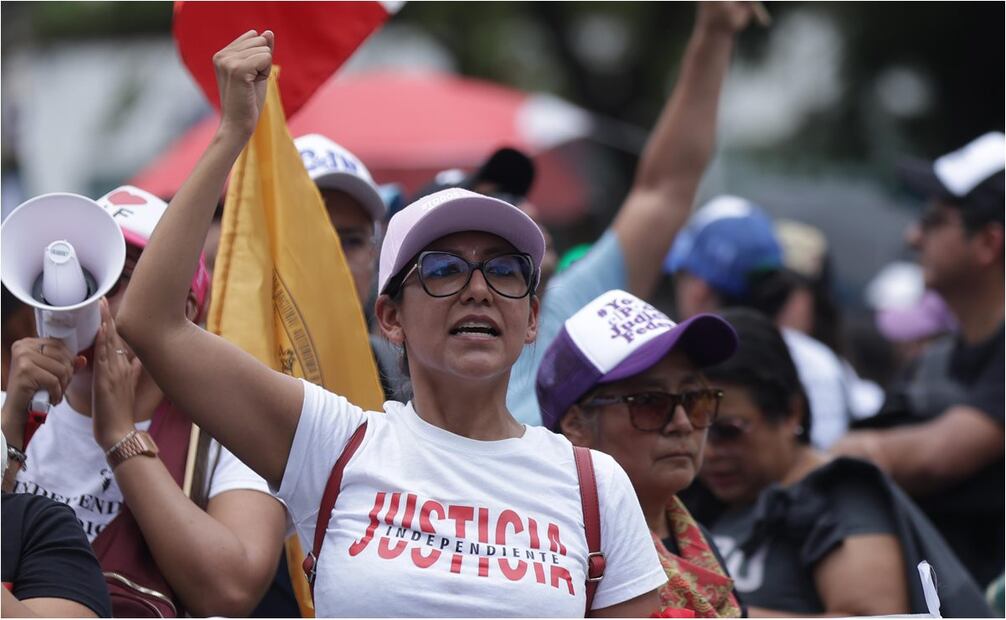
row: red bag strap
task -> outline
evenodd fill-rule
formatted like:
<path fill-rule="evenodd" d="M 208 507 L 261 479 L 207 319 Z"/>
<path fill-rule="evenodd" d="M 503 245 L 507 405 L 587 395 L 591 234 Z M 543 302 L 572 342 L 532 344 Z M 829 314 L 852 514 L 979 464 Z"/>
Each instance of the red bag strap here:
<path fill-rule="evenodd" d="M 308 581 L 313 599 L 314 585 L 317 565 L 332 511 L 339 495 L 344 468 L 358 448 L 364 437 L 367 426 L 367 421 L 359 426 L 351 437 L 339 458 L 333 466 L 323 495 L 319 510 L 312 550 L 305 558 L 302 565 Z"/>
<path fill-rule="evenodd" d="M 584 447 L 574 446 L 574 458 L 576 463 L 588 551 L 587 562 L 586 601 L 585 617 L 589 615 L 598 584 L 603 579 L 606 562 L 604 554 L 601 550 L 601 532 L 598 491 L 590 450 Z"/>
<path fill-rule="evenodd" d="M 170 585 L 160 570 L 145 540 L 143 533 L 127 505 L 123 505 L 119 513 L 93 540 L 91 546 L 104 572 L 117 573 L 146 588 L 151 589 L 166 596 L 174 607 L 176 615 L 184 615 L 185 611 Z M 176 409 L 170 401 L 165 400 L 155 409 L 149 431 L 159 447 L 159 458 L 180 488 L 183 481 L 192 423 L 186 414 Z"/>

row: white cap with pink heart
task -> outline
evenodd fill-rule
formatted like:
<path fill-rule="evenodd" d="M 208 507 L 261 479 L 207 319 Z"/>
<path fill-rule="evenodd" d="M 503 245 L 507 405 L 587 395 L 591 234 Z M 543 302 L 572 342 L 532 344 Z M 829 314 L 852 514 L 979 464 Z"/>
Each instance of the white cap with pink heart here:
<path fill-rule="evenodd" d="M 119 225 L 128 244 L 142 250 L 147 244 L 158 222 L 168 207 L 167 203 L 151 193 L 131 185 L 125 185 L 114 189 L 95 201 L 112 215 L 114 219 Z M 204 255 L 200 254 L 198 266 L 191 283 L 191 289 L 195 297 L 199 310 L 198 315 L 202 317 L 210 286 L 210 276 L 206 266 Z"/>

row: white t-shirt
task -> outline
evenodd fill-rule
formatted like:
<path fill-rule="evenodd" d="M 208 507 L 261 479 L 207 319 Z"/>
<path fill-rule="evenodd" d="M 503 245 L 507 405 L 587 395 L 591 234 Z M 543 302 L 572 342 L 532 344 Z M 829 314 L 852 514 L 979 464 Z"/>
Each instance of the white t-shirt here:
<path fill-rule="evenodd" d="M 22 469 L 18 472 L 13 492 L 42 495 L 66 504 L 73 508 L 89 540 L 93 541 L 98 534 L 119 512 L 123 503 L 123 497 L 103 451 L 93 437 L 92 419 L 77 412 L 65 400 L 51 408 L 45 423 L 35 433 L 27 447 L 27 470 Z M 211 441 L 209 464 L 216 462 L 210 481 L 209 498 L 229 490 L 246 489 L 270 494 L 267 482 L 216 442 Z M 136 424 L 137 430 L 148 430 L 151 422 L 146 421 Z"/>
<path fill-rule="evenodd" d="M 496 441 L 478 441 L 458 436 L 422 421 L 409 403 L 385 402 L 385 413 L 365 412 L 343 398 L 304 381 L 304 404 L 278 495 L 287 505 L 303 541 L 313 541 L 319 506 L 331 469 L 352 433 L 365 419 L 369 422 L 365 437 L 344 471 L 341 491 L 331 516 L 318 565 L 314 596 L 319 617 L 429 616 L 446 617 L 514 616 L 583 617 L 585 607 L 586 545 L 579 488 L 571 443 L 541 427 L 526 426 L 523 437 Z M 608 607 L 656 589 L 667 581 L 634 492 L 626 473 L 608 455 L 593 452 L 601 515 L 601 544 L 608 564 L 593 601 L 593 609 Z"/>
<path fill-rule="evenodd" d="M 808 399 L 811 411 L 811 443 L 819 449 L 826 450 L 848 431 L 850 415 L 850 405 L 845 382 L 845 372 L 839 359 L 828 347 L 819 341 L 799 331 L 789 328 L 782 328 L 781 332 L 797 370 Z"/>

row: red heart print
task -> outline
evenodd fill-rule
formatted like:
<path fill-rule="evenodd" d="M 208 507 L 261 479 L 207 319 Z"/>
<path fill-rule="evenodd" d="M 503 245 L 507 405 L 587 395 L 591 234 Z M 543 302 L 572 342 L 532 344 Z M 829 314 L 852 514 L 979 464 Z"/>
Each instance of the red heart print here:
<path fill-rule="evenodd" d="M 142 197 L 125 190 L 120 190 L 108 196 L 107 201 L 114 205 L 137 205 L 146 204 L 147 200 Z"/>

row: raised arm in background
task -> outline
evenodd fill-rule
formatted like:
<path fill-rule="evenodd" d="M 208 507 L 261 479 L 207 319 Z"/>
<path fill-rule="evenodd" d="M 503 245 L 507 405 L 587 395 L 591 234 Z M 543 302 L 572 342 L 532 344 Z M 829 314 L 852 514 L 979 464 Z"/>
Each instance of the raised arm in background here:
<path fill-rule="evenodd" d="M 254 131 L 264 101 L 267 81 L 272 65 L 273 33 L 248 31 L 213 57 L 221 96 L 222 120 L 215 136 L 194 169 L 171 202 L 139 260 L 117 316 L 118 330 L 168 397 L 194 421 L 274 486 L 281 480 L 301 410 L 303 391 L 298 380 L 274 371 L 229 342 L 199 328 L 185 318 L 185 305 L 189 286 L 219 195 L 231 168 Z"/>
<path fill-rule="evenodd" d="M 641 157 L 633 185 L 612 226 L 618 237 L 625 259 L 630 292 L 644 299 L 652 295 L 660 279 L 664 259 L 675 237 L 690 215 L 697 188 L 713 153 L 720 91 L 730 62 L 735 35 L 747 26 L 754 14 L 750 2 L 700 2 L 693 32 L 684 55 L 678 80 Z"/>

